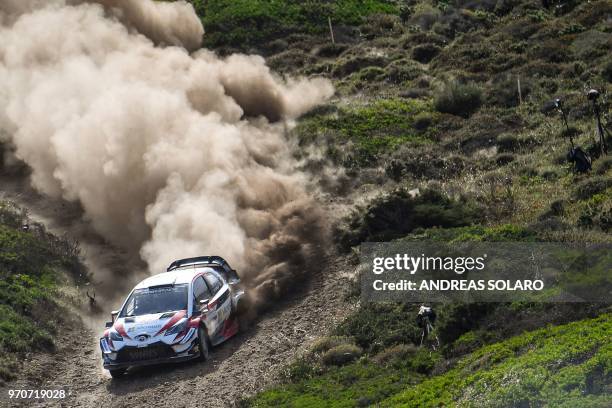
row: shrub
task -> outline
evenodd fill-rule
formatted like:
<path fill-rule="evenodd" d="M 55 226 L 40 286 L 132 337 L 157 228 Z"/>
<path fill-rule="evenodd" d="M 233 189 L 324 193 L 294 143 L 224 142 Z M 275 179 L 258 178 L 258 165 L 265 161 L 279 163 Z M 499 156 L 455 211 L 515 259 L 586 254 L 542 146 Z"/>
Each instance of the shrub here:
<path fill-rule="evenodd" d="M 611 168 L 612 170 L 612 156 L 607 156 L 599 159 L 595 164 L 593 169 L 596 174 L 601 175 L 606 174 Z"/>
<path fill-rule="evenodd" d="M 578 225 L 591 228 L 596 227 L 600 228 L 602 231 L 607 232 L 612 229 L 612 190 L 606 190 L 605 192 L 596 194 L 586 201 L 582 203 L 582 210 L 578 219 Z"/>
<path fill-rule="evenodd" d="M 520 101 L 519 96 L 518 89 L 517 76 L 506 75 L 495 82 L 488 92 L 487 101 L 494 105 L 508 108 L 518 106 Z M 530 81 L 526 78 L 521 78 L 521 97 L 524 102 L 531 92 L 533 87 Z"/>
<path fill-rule="evenodd" d="M 422 44 L 415 47 L 412 52 L 412 58 L 422 63 L 427 63 L 440 53 L 441 48 L 433 44 Z"/>
<path fill-rule="evenodd" d="M 375 14 L 368 17 L 366 23 L 361 26 L 361 32 L 364 37 L 370 39 L 380 36 L 394 36 L 401 34 L 402 28 L 399 17 L 394 15 L 386 14 Z"/>
<path fill-rule="evenodd" d="M 327 366 L 333 365 L 338 366 L 344 365 L 353 361 L 360 357 L 362 353 L 362 349 L 356 345 L 348 344 L 342 344 L 337 346 L 330 349 L 323 354 L 322 359 L 322 363 Z"/>
<path fill-rule="evenodd" d="M 366 241 L 387 241 L 404 236 L 416 228 L 428 228 L 436 226 L 445 228 L 469 225 L 475 222 L 479 217 L 480 213 L 474 203 L 463 200 L 453 200 L 437 190 L 429 189 L 414 197 L 406 189 L 401 189 L 375 199 L 364 211 L 355 213 L 349 221 L 347 231 L 341 233 L 340 242 L 346 249 Z"/>
<path fill-rule="evenodd" d="M 385 65 L 386 63 L 385 57 L 373 55 L 358 55 L 356 56 L 350 56 L 340 59 L 333 68 L 332 73 L 335 77 L 343 77 L 367 67 L 381 67 Z"/>
<path fill-rule="evenodd" d="M 602 74 L 603 78 L 609 82 L 612 82 L 612 59 L 609 59 L 605 64 L 602 70 Z"/>
<path fill-rule="evenodd" d="M 334 57 L 338 56 L 348 48 L 348 46 L 344 44 L 340 44 L 336 43 L 336 44 L 327 43 L 322 46 L 318 49 L 317 55 L 325 58 Z"/>
<path fill-rule="evenodd" d="M 514 154 L 510 153 L 502 153 L 497 155 L 495 159 L 497 164 L 500 165 L 505 165 L 510 163 L 515 160 L 515 158 Z"/>
<path fill-rule="evenodd" d="M 520 146 L 518 138 L 513 134 L 505 133 L 498 135 L 497 140 L 497 144 L 499 152 L 513 152 Z"/>
<path fill-rule="evenodd" d="M 410 20 L 410 24 L 417 25 L 424 30 L 429 30 L 433 25 L 439 18 L 441 14 L 440 10 L 428 4 L 424 3 L 419 3 L 415 9 L 413 14 Z"/>
<path fill-rule="evenodd" d="M 430 127 L 433 121 L 433 117 L 431 113 L 429 112 L 421 112 L 415 116 L 414 119 L 414 128 L 421 131 L 425 130 Z"/>
<path fill-rule="evenodd" d="M 434 106 L 439 112 L 448 113 L 467 118 L 480 108 L 482 101 L 482 90 L 477 86 L 473 84 L 461 84 L 457 82 L 451 82 L 446 84 L 444 88 L 438 92 L 434 99 Z"/>
<path fill-rule="evenodd" d="M 202 20 L 207 33 L 204 37 L 204 41 L 207 46 L 220 46 L 229 45 L 243 49 L 254 46 L 260 47 L 268 42 L 296 33 L 321 34 L 328 30 L 328 16 L 335 26 L 348 25 L 356 26 L 364 22 L 364 18 L 373 14 L 398 13 L 397 7 L 385 1 L 375 0 L 366 1 L 346 0 L 334 2 L 310 2 L 258 0 L 211 0 L 205 1 L 198 0 L 198 4 L 204 4 L 196 9 Z"/>
<path fill-rule="evenodd" d="M 320 373 L 318 369 L 312 363 L 312 362 L 302 358 L 300 358 L 288 366 L 286 370 L 282 374 L 285 380 L 293 383 L 309 379 Z"/>
<path fill-rule="evenodd" d="M 415 310 L 413 305 L 407 304 L 385 303 L 371 303 L 362 306 L 350 315 L 336 328 L 335 333 L 342 336 L 349 336 L 355 339 L 356 344 L 368 352 L 375 353 L 394 345 L 401 344 L 414 343 L 418 341 L 421 331 L 417 326 L 415 319 Z"/>
<path fill-rule="evenodd" d="M 330 336 L 328 337 L 323 337 L 319 339 L 315 342 L 311 348 L 311 352 L 317 354 L 324 353 L 335 347 L 345 344 L 352 344 L 354 343 L 352 339 L 348 337 L 342 336 Z"/>
<path fill-rule="evenodd" d="M 375 363 L 383 365 L 394 362 L 396 360 L 403 360 L 408 358 L 412 356 L 418 352 L 418 348 L 412 344 L 398 344 L 385 349 L 381 352 L 375 355 L 372 359 Z"/>
<path fill-rule="evenodd" d="M 377 67 L 366 67 L 359 71 L 357 78 L 361 81 L 372 82 L 381 80 L 385 78 L 386 72 L 383 68 Z"/>
<path fill-rule="evenodd" d="M 612 185 L 612 179 L 601 177 L 593 177 L 595 178 L 586 179 L 581 182 L 577 184 L 574 190 L 574 197 L 583 200 L 587 199 L 598 193 L 602 192 Z"/>
<path fill-rule="evenodd" d="M 423 70 L 414 61 L 407 59 L 402 59 L 391 62 L 386 68 L 387 74 L 387 78 L 390 82 L 398 84 L 413 80 L 417 78 L 423 74 Z"/>
<path fill-rule="evenodd" d="M 483 317 L 492 312 L 495 308 L 492 304 L 486 303 L 469 303 L 465 304 L 457 303 L 453 303 L 442 306 L 438 312 L 439 317 L 436 323 L 436 330 L 441 342 L 446 343 L 451 343 L 465 333 L 474 328 Z"/>

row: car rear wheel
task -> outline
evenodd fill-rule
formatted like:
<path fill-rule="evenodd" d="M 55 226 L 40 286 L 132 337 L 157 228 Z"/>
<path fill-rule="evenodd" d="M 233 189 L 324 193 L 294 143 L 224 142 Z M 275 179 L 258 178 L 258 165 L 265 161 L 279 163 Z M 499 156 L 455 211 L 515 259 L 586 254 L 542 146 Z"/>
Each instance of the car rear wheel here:
<path fill-rule="evenodd" d="M 208 359 L 209 355 L 209 345 L 208 336 L 202 326 L 198 330 L 198 343 L 200 355 L 199 354 L 199 359 L 200 361 L 204 361 Z"/>
<path fill-rule="evenodd" d="M 123 376 L 127 369 L 125 368 L 121 368 L 117 369 L 110 369 L 109 372 L 112 378 L 119 378 Z"/>
<path fill-rule="evenodd" d="M 244 332 L 248 330 L 250 326 L 251 321 L 251 317 L 248 312 L 248 305 L 249 307 L 248 301 L 245 299 L 239 302 L 236 308 L 235 316 L 238 323 L 239 329 L 240 332 Z"/>

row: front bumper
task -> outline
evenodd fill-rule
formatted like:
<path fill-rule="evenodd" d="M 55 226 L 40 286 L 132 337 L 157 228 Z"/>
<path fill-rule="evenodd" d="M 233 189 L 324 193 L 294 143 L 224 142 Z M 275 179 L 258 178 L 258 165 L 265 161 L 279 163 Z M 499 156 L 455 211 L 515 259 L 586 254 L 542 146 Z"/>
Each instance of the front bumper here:
<path fill-rule="evenodd" d="M 101 341 L 103 364 L 104 369 L 114 369 L 169 363 L 176 363 L 190 360 L 199 356 L 197 337 L 191 343 L 187 349 L 179 353 L 174 352 L 171 346 L 160 343 L 141 348 L 135 347 L 124 347 L 117 352 L 107 353 Z"/>
<path fill-rule="evenodd" d="M 168 363 L 175 363 L 187 361 L 195 358 L 198 356 L 198 352 L 193 355 L 179 356 L 171 357 L 167 357 L 148 360 L 131 361 L 115 363 L 114 362 L 110 363 L 104 362 L 104 369 L 110 370 L 111 369 L 116 369 L 132 367 L 152 365 Z"/>

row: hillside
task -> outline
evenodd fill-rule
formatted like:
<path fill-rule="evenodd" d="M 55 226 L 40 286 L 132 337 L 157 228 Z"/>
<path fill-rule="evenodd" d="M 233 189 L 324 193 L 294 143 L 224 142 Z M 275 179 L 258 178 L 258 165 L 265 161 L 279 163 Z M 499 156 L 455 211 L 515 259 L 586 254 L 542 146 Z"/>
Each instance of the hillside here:
<path fill-rule="evenodd" d="M 263 54 L 272 68 L 284 74 L 319 75 L 333 80 L 337 98 L 301 119 L 292 135 L 300 145 L 295 154 L 303 161 L 304 169 L 316 176 L 322 189 L 348 216 L 335 229 L 339 252 L 346 253 L 365 240 L 415 239 L 496 241 L 611 242 L 612 198 L 612 158 L 598 156 L 593 111 L 584 91 L 595 87 L 603 93 L 599 101 L 607 124 L 612 66 L 611 3 L 605 2 L 552 1 L 547 9 L 540 1 L 350 1 L 325 3 L 317 13 L 312 11 L 319 3 L 283 1 L 238 2 L 210 1 L 200 8 L 207 28 L 206 44 L 223 54 L 237 51 Z M 438 329 L 444 347 L 434 354 L 415 348 L 420 332 L 413 322 L 415 305 L 364 304 L 326 337 L 320 339 L 279 377 L 279 385 L 241 403 L 245 406 L 455 406 L 607 406 L 610 402 L 610 353 L 604 339 L 610 335 L 608 304 L 506 304 L 438 305 L 441 319 Z M 577 174 L 566 160 L 570 136 L 594 157 L 592 172 Z M 568 115 L 569 130 L 550 101 L 560 98 Z M 347 305 L 357 303 L 358 289 L 345 293 Z M 327 17 L 332 23 L 335 43 L 331 42 Z M 428 192 L 413 199 L 407 191 Z"/>
<path fill-rule="evenodd" d="M 0 201 L 0 384 L 15 378 L 23 366 L 21 362 L 26 353 L 56 351 L 56 337 L 61 329 L 68 330 L 75 325 L 75 317 L 71 309 L 74 300 L 62 291 L 63 287 L 86 282 L 86 273 L 78 257 L 78 246 L 74 243 L 48 233 L 43 226 L 30 220 L 24 210 L 7 201 Z"/>
<path fill-rule="evenodd" d="M 10 54 L 33 71 L 17 81 L 29 93 L 9 112 L 22 121 L 0 130 L 0 388 L 65 388 L 73 392 L 66 406 L 137 406 L 176 403 L 187 406 L 293 407 L 440 406 L 534 407 L 612 407 L 611 303 L 438 303 L 436 329 L 441 345 L 435 350 L 419 347 L 421 332 L 414 319 L 418 305 L 407 303 L 361 303 L 357 268 L 360 243 L 369 241 L 588 242 L 612 244 L 612 156 L 601 153 L 595 133 L 595 115 L 585 92 L 597 88 L 603 124 L 610 129 L 612 68 L 612 2 L 565 0 L 189 0 L 198 16 L 186 7 L 188 16 L 204 24 L 203 49 L 190 54 L 180 48 L 180 18 L 158 33 L 148 19 L 130 21 L 86 1 L 48 8 L 40 19 L 54 16 L 50 46 L 37 48 L 40 30 L 27 31 L 29 52 Z M 119 380 L 101 374 L 98 340 L 109 311 L 114 310 L 137 281 L 153 271 L 144 255 L 155 260 L 155 271 L 164 271 L 166 253 L 219 248 L 243 261 L 244 280 L 259 291 L 262 307 L 249 328 L 213 350 L 210 362 L 133 368 Z M 324 78 L 334 85 L 333 98 L 296 95 L 296 89 L 318 92 L 315 85 L 293 88 L 295 77 Z M 592 170 L 579 174 L 567 160 L 570 138 L 593 157 Z M 66 20 L 85 33 L 70 46 L 58 47 Z M 58 226 L 56 236 L 28 217 L 28 210 Z M 96 311 L 87 308 L 85 283 L 98 288 Z M 289 97 L 306 113 L 294 119 L 284 105 Z M 590 283 L 610 283 L 610 270 L 600 270 Z M 24 156 L 15 155 L 18 136 L 27 141 Z M 66 96 L 66 112 L 47 109 Z M 553 102 L 558 97 L 567 115 L 567 126 Z M 235 53 L 260 55 L 264 60 L 235 57 Z"/>

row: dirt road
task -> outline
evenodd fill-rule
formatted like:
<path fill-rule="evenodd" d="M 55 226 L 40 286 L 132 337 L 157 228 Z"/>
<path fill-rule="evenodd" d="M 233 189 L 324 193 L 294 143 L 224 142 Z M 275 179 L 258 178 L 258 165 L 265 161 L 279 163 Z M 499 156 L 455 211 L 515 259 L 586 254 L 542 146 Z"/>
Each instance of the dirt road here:
<path fill-rule="evenodd" d="M 304 347 L 335 325 L 349 312 L 349 308 L 342 298 L 344 280 L 339 275 L 348 268 L 343 258 L 331 258 L 323 261 L 320 273 L 311 277 L 307 287 L 299 288 L 296 293 L 259 318 L 250 329 L 213 350 L 210 360 L 204 363 L 193 362 L 133 369 L 121 380 L 114 380 L 102 369 L 97 341 L 103 326 L 96 332 L 90 328 L 97 327 L 98 323 L 76 320 L 58 336 L 58 351 L 54 354 L 37 354 L 29 356 L 19 379 L 7 387 L 26 389 L 64 388 L 70 395 L 63 401 L 27 402 L 26 406 L 63 406 L 94 407 L 98 406 L 131 407 L 155 406 L 198 407 L 231 407 L 237 399 L 254 393 L 274 381 L 285 367 Z M 30 209 L 32 218 L 44 222 L 53 233 L 64 233 L 79 239 L 85 249 L 86 261 L 91 261 L 89 267 L 113 268 L 123 266 L 122 254 L 88 232 L 88 228 L 75 218 L 76 208 L 70 208 L 69 204 L 49 201 L 33 192 L 13 177 L 0 181 L 3 198 L 12 200 Z M 12 402 L 8 406 L 19 405 Z"/>

